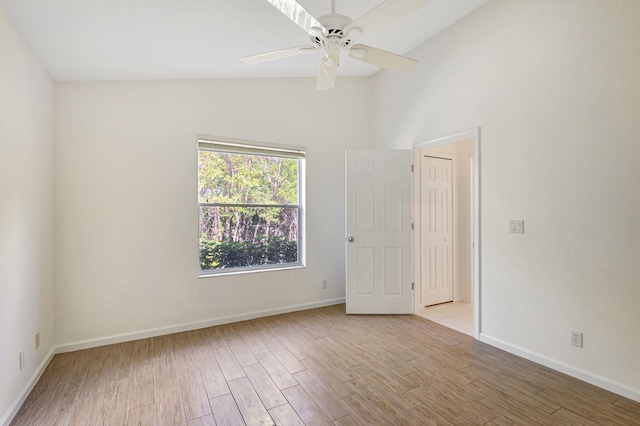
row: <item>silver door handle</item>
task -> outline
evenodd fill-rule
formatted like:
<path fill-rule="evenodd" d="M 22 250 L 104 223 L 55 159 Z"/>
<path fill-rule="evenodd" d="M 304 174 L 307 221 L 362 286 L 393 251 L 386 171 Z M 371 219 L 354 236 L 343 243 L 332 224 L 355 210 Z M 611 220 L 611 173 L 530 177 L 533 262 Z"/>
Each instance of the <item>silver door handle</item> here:
<path fill-rule="evenodd" d="M 351 236 L 347 238 L 348 242 L 354 242 L 354 237 Z"/>

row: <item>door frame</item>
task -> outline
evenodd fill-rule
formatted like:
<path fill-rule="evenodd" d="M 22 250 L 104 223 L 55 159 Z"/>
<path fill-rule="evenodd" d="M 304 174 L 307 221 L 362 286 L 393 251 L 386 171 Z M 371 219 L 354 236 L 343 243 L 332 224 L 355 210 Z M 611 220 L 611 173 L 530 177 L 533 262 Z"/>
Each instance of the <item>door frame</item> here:
<path fill-rule="evenodd" d="M 414 203 L 414 236 L 413 240 L 414 260 L 414 282 L 421 283 L 420 257 L 421 251 L 421 242 L 419 236 L 421 232 L 420 213 L 421 158 L 422 150 L 470 139 L 473 141 L 473 177 L 474 181 L 473 194 L 473 219 L 474 223 L 473 232 L 473 275 L 472 296 L 474 312 L 474 337 L 478 339 L 482 330 L 481 317 L 482 300 L 481 295 L 481 246 L 480 181 L 480 126 L 472 129 L 464 131 L 440 138 L 417 143 L 413 146 L 414 160 L 414 186 L 413 191 Z M 422 308 L 420 305 L 422 297 L 414 294 L 414 314 Z M 422 287 L 418 284 L 417 289 Z"/>

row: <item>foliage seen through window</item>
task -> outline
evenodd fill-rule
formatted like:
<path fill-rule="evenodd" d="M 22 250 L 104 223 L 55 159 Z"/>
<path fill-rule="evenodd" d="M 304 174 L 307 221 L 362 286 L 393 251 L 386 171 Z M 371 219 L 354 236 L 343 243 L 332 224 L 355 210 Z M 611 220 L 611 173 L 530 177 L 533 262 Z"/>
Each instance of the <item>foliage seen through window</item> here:
<path fill-rule="evenodd" d="M 299 159 L 260 155 L 199 150 L 200 261 L 201 270 L 217 270 L 231 268 L 247 268 L 265 265 L 297 263 L 299 259 Z"/>

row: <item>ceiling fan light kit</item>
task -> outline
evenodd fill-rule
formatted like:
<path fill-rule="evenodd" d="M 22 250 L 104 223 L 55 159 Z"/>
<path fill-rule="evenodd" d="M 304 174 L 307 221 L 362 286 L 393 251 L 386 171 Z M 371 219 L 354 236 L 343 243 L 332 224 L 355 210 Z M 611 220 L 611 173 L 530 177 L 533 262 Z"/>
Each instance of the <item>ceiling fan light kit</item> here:
<path fill-rule="evenodd" d="M 321 60 L 319 73 L 315 90 L 328 90 L 334 88 L 341 51 L 345 50 L 351 58 L 383 68 L 399 72 L 410 72 L 417 64 L 416 60 L 361 44 L 354 44 L 354 41 L 396 21 L 427 5 L 427 0 L 387 0 L 355 20 L 343 15 L 335 13 L 335 4 L 332 0 L 332 13 L 316 18 L 307 11 L 295 0 L 266 0 L 310 35 L 312 44 L 308 46 L 301 46 L 254 55 L 242 58 L 246 64 L 255 64 L 294 56 L 324 49 L 325 55 Z"/>

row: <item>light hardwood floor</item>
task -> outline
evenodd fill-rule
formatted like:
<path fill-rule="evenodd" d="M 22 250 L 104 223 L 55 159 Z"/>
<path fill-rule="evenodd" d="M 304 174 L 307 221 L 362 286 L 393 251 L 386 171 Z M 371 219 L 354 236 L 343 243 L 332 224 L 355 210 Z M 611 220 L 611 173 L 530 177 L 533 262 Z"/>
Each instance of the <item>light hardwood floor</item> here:
<path fill-rule="evenodd" d="M 300 312 L 75 352 L 56 355 L 14 420 L 13 425 L 271 425 L 505 425 L 640 425 L 640 404 L 481 343 L 468 336 L 417 316 L 346 316 L 343 305 Z"/>

